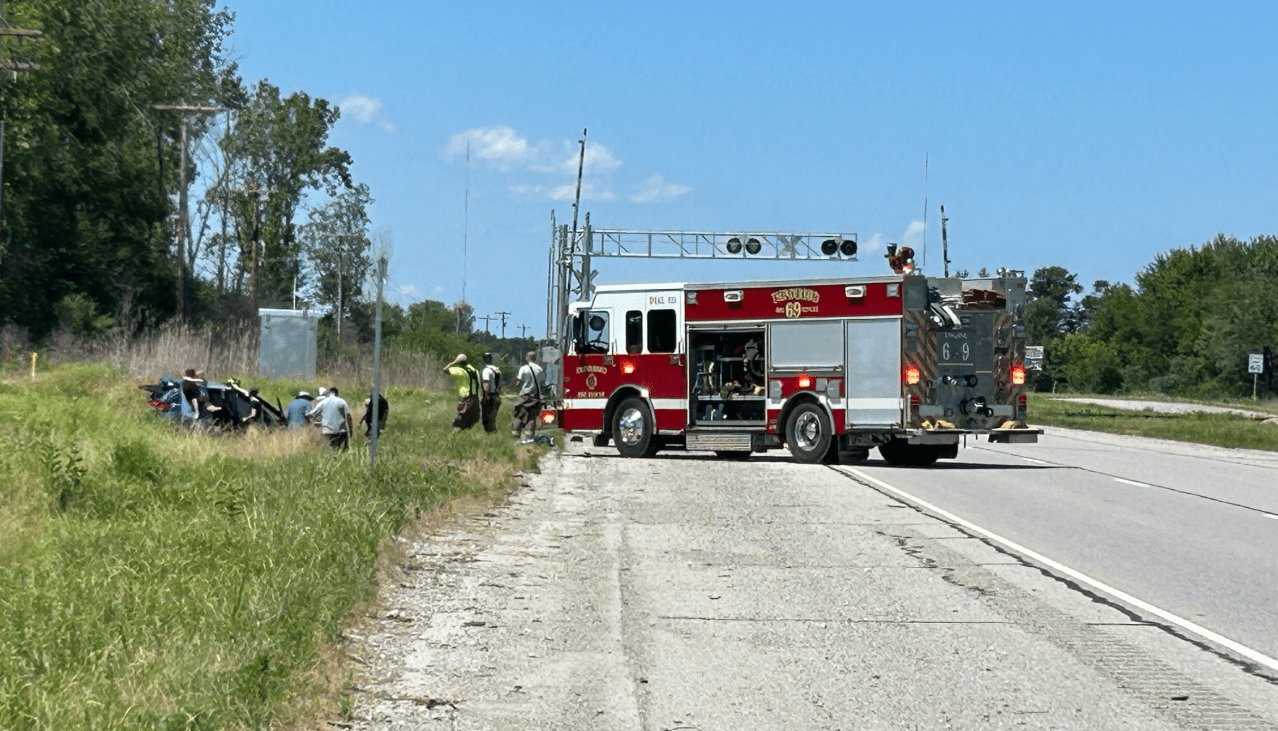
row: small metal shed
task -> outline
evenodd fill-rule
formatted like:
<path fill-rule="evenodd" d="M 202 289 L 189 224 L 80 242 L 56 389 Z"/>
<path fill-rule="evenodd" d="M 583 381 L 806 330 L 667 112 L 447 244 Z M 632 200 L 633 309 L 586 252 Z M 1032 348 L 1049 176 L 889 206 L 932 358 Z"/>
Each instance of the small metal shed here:
<path fill-rule="evenodd" d="M 313 381 L 316 372 L 318 315 L 306 310 L 259 309 L 260 327 L 259 376 L 270 378 L 299 377 Z"/>

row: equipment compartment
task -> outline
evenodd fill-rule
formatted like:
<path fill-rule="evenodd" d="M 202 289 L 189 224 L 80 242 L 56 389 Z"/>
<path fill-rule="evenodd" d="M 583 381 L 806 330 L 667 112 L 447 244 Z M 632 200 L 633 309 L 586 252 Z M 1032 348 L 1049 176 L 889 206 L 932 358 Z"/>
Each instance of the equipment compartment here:
<path fill-rule="evenodd" d="M 690 337 L 691 352 L 689 356 L 691 392 L 689 398 L 692 422 L 698 425 L 756 425 L 766 422 L 764 386 L 765 380 L 764 330 L 694 331 Z"/>

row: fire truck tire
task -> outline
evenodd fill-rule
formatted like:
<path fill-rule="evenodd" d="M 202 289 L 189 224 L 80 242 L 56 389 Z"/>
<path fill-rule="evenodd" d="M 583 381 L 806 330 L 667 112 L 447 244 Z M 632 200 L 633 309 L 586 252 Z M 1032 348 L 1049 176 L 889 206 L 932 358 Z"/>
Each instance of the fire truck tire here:
<path fill-rule="evenodd" d="M 643 400 L 634 397 L 623 400 L 614 413 L 612 427 L 612 437 L 616 447 L 623 457 L 645 457 L 653 455 L 659 446 L 659 442 L 655 437 L 654 420 L 651 412 Z"/>
<path fill-rule="evenodd" d="M 792 454 L 797 461 L 809 464 L 821 463 L 831 449 L 833 438 L 830 420 L 825 411 L 819 405 L 812 403 L 801 403 L 791 412 L 786 423 L 786 441 Z"/>
<path fill-rule="evenodd" d="M 895 439 L 879 446 L 880 455 L 891 466 L 925 467 L 931 466 L 940 458 L 940 447 L 933 445 L 910 444 L 902 439 Z"/>

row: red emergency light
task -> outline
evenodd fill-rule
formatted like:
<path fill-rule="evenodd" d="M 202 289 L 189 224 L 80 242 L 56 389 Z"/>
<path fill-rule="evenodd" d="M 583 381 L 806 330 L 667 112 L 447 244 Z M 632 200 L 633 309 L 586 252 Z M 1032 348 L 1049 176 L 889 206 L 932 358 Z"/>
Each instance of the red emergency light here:
<path fill-rule="evenodd" d="M 635 369 L 635 363 L 628 361 L 623 361 L 621 367 L 623 374 L 632 374 Z"/>
<path fill-rule="evenodd" d="M 549 425 L 554 423 L 556 419 L 556 413 L 552 410 L 542 411 L 540 419 L 543 424 Z"/>
<path fill-rule="evenodd" d="M 799 388 L 810 388 L 812 384 L 811 376 L 806 375 L 799 375 L 797 383 Z"/>
<path fill-rule="evenodd" d="M 1011 368 L 1011 379 L 1013 384 L 1018 385 L 1024 385 L 1026 378 L 1026 372 L 1023 366 L 1018 365 Z"/>
<path fill-rule="evenodd" d="M 908 385 L 917 385 L 921 379 L 921 373 L 918 367 L 914 365 L 909 365 L 905 370 L 903 376 L 904 382 Z"/>

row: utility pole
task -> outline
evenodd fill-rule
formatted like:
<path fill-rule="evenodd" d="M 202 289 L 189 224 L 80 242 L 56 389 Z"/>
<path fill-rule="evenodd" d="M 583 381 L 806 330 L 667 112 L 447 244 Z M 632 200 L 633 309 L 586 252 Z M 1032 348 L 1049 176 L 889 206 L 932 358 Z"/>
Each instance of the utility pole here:
<path fill-rule="evenodd" d="M 512 312 L 500 311 L 495 314 L 500 317 L 501 321 L 501 338 L 505 340 L 505 330 L 507 318 Z"/>
<path fill-rule="evenodd" d="M 491 334 L 489 331 L 489 321 L 497 319 L 495 316 L 485 315 L 483 316 L 476 316 L 476 319 L 480 319 L 484 320 L 485 326 L 485 331 L 487 334 Z"/>
<path fill-rule="evenodd" d="M 369 457 L 371 470 L 375 468 L 379 432 L 380 410 L 380 354 L 382 338 L 382 322 L 383 288 L 386 277 L 388 260 L 383 252 L 377 262 L 377 299 L 375 311 L 375 336 L 373 374 L 373 390 L 370 401 L 371 417 L 369 428 L 371 435 Z"/>
<path fill-rule="evenodd" d="M 521 324 L 516 326 L 514 326 L 519 328 L 521 332 L 521 339 L 526 338 L 526 332 L 529 328 L 525 324 Z"/>
<path fill-rule="evenodd" d="M 189 228 L 186 169 L 187 165 L 187 121 L 190 114 L 203 113 L 220 113 L 225 110 L 216 107 L 182 104 L 154 105 L 156 110 L 173 110 L 181 112 L 180 133 L 179 198 L 179 219 L 176 241 L 176 257 L 177 261 L 176 282 L 177 315 L 179 319 L 183 318 L 186 299 L 186 273 L 185 246 Z"/>
<path fill-rule="evenodd" d="M 35 39 L 41 37 L 42 32 L 37 30 L 28 30 L 9 27 L 4 17 L 4 0 L 0 0 L 0 70 L 15 72 L 27 72 L 35 70 L 39 70 L 40 66 L 35 63 L 6 60 L 4 56 L 4 38 L 9 37 L 14 37 Z M 3 238 L 4 232 L 2 209 L 3 201 L 3 150 L 4 136 L 3 93 L 0 87 L 0 256 L 3 256 L 5 249 Z"/>

